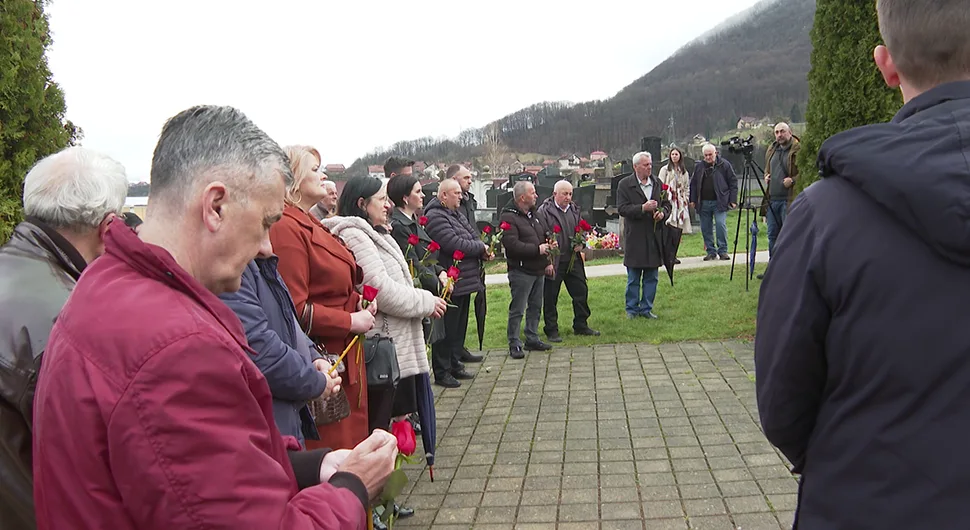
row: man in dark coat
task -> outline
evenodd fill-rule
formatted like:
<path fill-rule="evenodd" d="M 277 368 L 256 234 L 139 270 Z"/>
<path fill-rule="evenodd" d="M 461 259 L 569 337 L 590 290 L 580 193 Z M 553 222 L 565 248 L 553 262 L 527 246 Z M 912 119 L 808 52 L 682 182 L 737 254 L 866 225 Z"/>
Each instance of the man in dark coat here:
<path fill-rule="evenodd" d="M 617 209 L 623 219 L 624 249 L 624 264 L 628 272 L 628 281 L 625 296 L 627 318 L 641 317 L 655 319 L 656 315 L 652 312 L 659 278 L 659 267 L 663 265 L 662 237 L 664 221 L 670 214 L 672 206 L 667 196 L 663 192 L 660 181 L 652 174 L 652 155 L 648 152 L 640 152 L 633 156 L 634 173 L 620 180 L 617 187 Z"/>
<path fill-rule="evenodd" d="M 446 179 L 454 180 L 459 183 L 462 193 L 461 202 L 458 210 L 465 216 L 474 233 L 478 233 L 477 222 L 475 213 L 477 209 L 478 204 L 474 195 L 470 190 L 472 182 L 472 175 L 470 171 L 462 165 L 455 164 L 447 167 Z M 478 363 L 483 361 L 483 356 L 470 353 L 468 349 L 463 346 L 459 356 L 460 361 L 474 363 Z M 483 289 L 476 294 L 476 305 L 479 297 L 487 297 L 487 291 Z M 481 262 L 481 266 L 479 271 L 483 285 L 484 283 L 484 262 Z"/>
<path fill-rule="evenodd" d="M 890 122 L 859 127 L 830 137 L 821 147 L 817 162 L 823 178 L 796 196 L 778 239 L 760 292 L 755 349 L 757 400 L 765 436 L 793 463 L 793 472 L 801 475 L 795 525 L 799 529 L 970 528 L 970 513 L 964 503 L 970 495 L 970 467 L 965 465 L 970 408 L 970 336 L 964 326 L 966 302 L 970 297 L 970 167 L 970 40 L 966 35 L 968 13 L 966 1 L 944 0 L 927 5 L 907 0 L 880 0 L 876 3 L 883 45 L 875 47 L 875 61 L 889 87 L 899 87 L 906 103 Z"/>
<path fill-rule="evenodd" d="M 538 335 L 538 324 L 543 302 L 543 276 L 554 276 L 555 270 L 548 257 L 552 246 L 547 241 L 547 227 L 535 211 L 537 196 L 534 184 L 527 182 L 517 182 L 513 189 L 513 200 L 503 210 L 501 221 L 509 225 L 502 238 L 508 265 L 508 277 L 511 294 L 507 330 L 510 355 L 516 360 L 525 357 L 519 334 L 523 315 L 526 317 L 525 332 L 526 337 L 525 348 L 529 350 L 547 351 L 552 347 L 541 341 Z"/>
<path fill-rule="evenodd" d="M 432 344 L 432 367 L 436 384 L 449 388 L 460 387 L 459 379 L 470 379 L 474 376 L 466 371 L 461 364 L 461 356 L 464 346 L 472 294 L 484 291 L 484 283 L 480 273 L 480 259 L 491 259 L 487 252 L 488 248 L 460 210 L 461 188 L 457 181 L 448 178 L 440 183 L 437 197 L 431 200 L 424 210 L 428 220 L 427 232 L 440 246 L 441 265 L 447 269 L 454 265 L 454 253 L 459 250 L 464 256 L 457 265 L 460 275 L 453 288 L 450 303 L 455 306 L 447 311 L 443 319 L 446 334 L 445 339 Z"/>
<path fill-rule="evenodd" d="M 79 147 L 72 147 L 44 158 L 31 169 L 24 179 L 24 209 L 26 220 L 17 225 L 9 241 L 0 248 L 0 397 L 0 524 L 6 530 L 26 530 L 36 528 L 32 471 L 33 404 L 38 375 L 53 324 L 85 267 L 104 252 L 103 237 L 111 220 L 121 212 L 127 194 L 128 182 L 123 166 L 104 155 Z M 127 229 L 116 224 L 115 229 Z"/>
<path fill-rule="evenodd" d="M 690 190 L 690 206 L 696 210 L 701 220 L 701 228 L 707 254 L 703 261 L 719 259 L 729 261 L 727 238 L 727 212 L 737 206 L 738 185 L 736 175 L 730 162 L 720 157 L 715 146 L 709 143 L 703 146 L 703 160 L 697 162 L 692 174 Z"/>
<path fill-rule="evenodd" d="M 546 199 L 538 208 L 538 213 L 548 229 L 558 225 L 562 230 L 555 236 L 561 252 L 554 260 L 555 274 L 544 280 L 544 295 L 543 306 L 544 332 L 550 342 L 562 342 L 559 334 L 557 305 L 561 287 L 564 282 L 572 301 L 573 311 L 573 329 L 575 334 L 580 335 L 598 336 L 600 332 L 590 328 L 588 322 L 591 312 L 588 302 L 588 290 L 583 259 L 580 255 L 583 245 L 575 249 L 571 241 L 581 220 L 580 208 L 572 199 L 573 188 L 570 182 L 563 180 L 556 183 L 554 187 L 554 195 Z M 572 259 L 572 271 L 568 269 Z"/>

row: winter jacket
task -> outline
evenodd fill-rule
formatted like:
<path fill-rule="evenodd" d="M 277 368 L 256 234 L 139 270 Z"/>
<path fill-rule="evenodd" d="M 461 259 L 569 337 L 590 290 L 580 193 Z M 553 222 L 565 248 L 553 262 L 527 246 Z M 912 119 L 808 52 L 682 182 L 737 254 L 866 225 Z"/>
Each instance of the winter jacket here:
<path fill-rule="evenodd" d="M 433 241 L 424 227 L 419 224 L 418 219 L 413 219 L 404 214 L 401 210 L 395 208 L 391 216 L 392 236 L 403 252 L 407 251 L 406 259 L 414 271 L 421 286 L 436 296 L 441 294 L 442 285 L 438 277 L 444 269 L 438 263 L 427 266 L 421 264 L 422 258 L 427 254 L 430 260 L 439 260 L 439 251 L 427 253 L 428 246 Z M 420 243 L 409 248 L 408 239 L 413 235 L 418 237 Z"/>
<path fill-rule="evenodd" d="M 230 293 L 224 293 L 219 296 L 238 316 L 243 325 L 249 345 L 258 354 L 252 359 L 266 379 L 273 397 L 273 413 L 275 421 L 282 435 L 295 437 L 303 446 L 305 438 L 320 439 L 306 402 L 321 395 L 326 388 L 326 376 L 314 368 L 313 361 L 322 357 L 299 327 L 294 307 L 289 293 L 277 271 L 278 258 L 274 257 L 259 258 L 249 263 L 243 273 L 240 290 Z"/>
<path fill-rule="evenodd" d="M 39 530 L 131 529 L 147 530 L 273 528 L 299 529 L 366 528 L 367 492 L 359 477 L 338 471 L 326 484 L 316 484 L 324 451 L 287 451 L 299 447 L 294 438 L 283 439 L 274 423 L 270 387 L 251 359 L 242 325 L 232 311 L 179 265 L 165 249 L 144 243 L 119 220 L 114 220 L 105 236 L 106 253 L 87 268 L 54 325 L 40 374 L 34 406 L 34 490 Z"/>
<path fill-rule="evenodd" d="M 437 198 L 433 198 L 425 208 L 424 212 L 429 220 L 427 228 L 428 233 L 440 246 L 440 263 L 446 270 L 453 265 L 453 254 L 455 250 L 462 250 L 464 257 L 459 264 L 460 274 L 459 279 L 455 284 L 452 296 L 462 296 L 485 290 L 480 267 L 480 259 L 487 248 L 485 244 L 480 238 L 477 231 L 468 221 L 460 210 L 454 211 L 445 208 Z"/>
<path fill-rule="evenodd" d="M 556 225 L 560 226 L 562 230 L 556 237 L 561 254 L 554 257 L 554 266 L 558 269 L 561 264 L 568 263 L 573 250 L 571 240 L 576 234 L 575 227 L 579 225 L 581 218 L 581 212 L 579 206 L 574 202 L 570 202 L 568 211 L 564 212 L 558 207 L 553 196 L 549 196 L 538 206 L 537 213 L 549 231 Z"/>
<path fill-rule="evenodd" d="M 355 256 L 357 263 L 363 269 L 364 284 L 378 289 L 376 301 L 378 310 L 372 334 L 382 331 L 393 338 L 402 379 L 421 373 L 430 373 L 421 319 L 434 311 L 435 297 L 426 290 L 415 288 L 402 252 L 392 237 L 386 233 L 380 233 L 366 221 L 359 217 L 336 216 L 323 220 L 323 224 L 344 241 Z M 386 318 L 387 330 L 383 329 Z"/>
<path fill-rule="evenodd" d="M 787 176 L 791 178 L 793 182 L 792 186 L 788 190 L 788 204 L 790 205 L 794 198 L 795 194 L 795 182 L 797 182 L 799 172 L 796 160 L 801 147 L 799 138 L 792 135 L 791 143 L 791 147 L 788 151 L 788 160 L 785 165 L 790 168 Z M 764 169 L 770 173 L 771 161 L 778 147 L 778 142 L 773 142 L 766 151 L 766 159 Z"/>
<path fill-rule="evenodd" d="M 757 400 L 764 433 L 801 474 L 797 529 L 970 528 L 970 513 L 963 504 L 970 495 L 970 467 L 964 465 L 970 422 L 970 339 L 964 323 L 970 286 L 970 81 L 946 83 L 911 99 L 890 122 L 866 126 L 836 134 L 823 143 L 817 159 L 822 178 L 795 198 L 776 244 L 761 288 L 755 347 Z"/>
<path fill-rule="evenodd" d="M 536 211 L 523 212 L 513 200 L 503 210 L 500 220 L 509 224 L 510 228 L 505 231 L 501 239 L 504 249 L 509 270 L 520 270 L 536 276 L 542 275 L 550 260 L 549 256 L 540 254 L 539 247 L 546 242 L 547 227 Z"/>
<path fill-rule="evenodd" d="M 620 180 L 617 186 L 617 210 L 623 219 L 624 249 L 624 266 L 628 268 L 658 268 L 663 265 L 662 238 L 665 221 L 670 215 L 672 206 L 668 198 L 662 199 L 662 190 L 661 183 L 657 177 L 649 176 L 653 184 L 650 200 L 655 200 L 660 210 L 664 212 L 664 220 L 654 222 L 653 212 L 644 212 L 641 207 L 647 200 L 635 173 Z"/>
<path fill-rule="evenodd" d="M 717 211 L 724 212 L 729 210 L 731 204 L 737 204 L 738 187 L 736 175 L 729 161 L 718 156 L 712 166 L 701 160 L 697 162 L 692 173 L 690 188 L 690 203 L 694 203 L 699 211 L 700 205 L 700 197 L 703 179 L 706 173 L 712 173 L 713 183 L 717 201 Z"/>
<path fill-rule="evenodd" d="M 40 364 L 53 324 L 86 265 L 85 261 L 74 247 L 62 236 L 38 219 L 29 218 L 15 227 L 10 240 L 0 248 L 0 367 L 0 520 L 3 528 L 16 530 L 36 528 L 33 497 L 32 456 L 33 403 Z"/>
<path fill-rule="evenodd" d="M 470 226 L 476 228 L 473 232 L 477 233 L 477 225 L 475 213 L 478 207 L 478 204 L 474 194 L 471 191 L 463 193 L 459 209 L 464 215 L 468 221 Z"/>

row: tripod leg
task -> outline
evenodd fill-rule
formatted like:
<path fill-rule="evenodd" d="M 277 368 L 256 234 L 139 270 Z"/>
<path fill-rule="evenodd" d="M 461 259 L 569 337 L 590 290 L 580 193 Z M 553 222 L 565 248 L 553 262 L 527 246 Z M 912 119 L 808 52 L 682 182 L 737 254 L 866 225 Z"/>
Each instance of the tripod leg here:
<path fill-rule="evenodd" d="M 740 188 L 739 207 L 740 208 L 745 208 L 749 185 L 748 183 L 749 169 L 745 164 Z M 729 280 L 733 280 L 733 276 L 736 260 L 737 249 L 741 227 L 741 211 L 739 210 L 734 245 L 733 249 L 731 270 Z"/>

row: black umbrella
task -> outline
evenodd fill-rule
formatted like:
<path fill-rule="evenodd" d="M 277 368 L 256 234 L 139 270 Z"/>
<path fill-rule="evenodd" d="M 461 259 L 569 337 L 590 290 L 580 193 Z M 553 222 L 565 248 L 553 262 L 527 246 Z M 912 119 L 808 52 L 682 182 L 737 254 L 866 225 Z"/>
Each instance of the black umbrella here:
<path fill-rule="evenodd" d="M 752 238 L 749 259 L 749 263 L 750 267 L 749 272 L 749 277 L 753 277 L 756 263 L 757 246 L 758 240 L 757 235 L 759 232 L 757 217 L 752 223 L 750 228 L 751 238 Z"/>
<path fill-rule="evenodd" d="M 673 270 L 675 265 L 676 257 L 682 233 L 682 229 L 666 224 L 663 225 L 661 236 L 661 248 L 663 263 L 668 275 L 672 287 L 674 285 L 673 278 Z"/>
<path fill-rule="evenodd" d="M 417 411 L 419 416 L 421 427 L 421 435 L 426 458 L 426 462 L 429 468 L 430 477 L 432 482 L 434 481 L 433 469 L 434 461 L 434 454 L 436 446 L 436 416 L 434 400 L 434 396 L 431 385 L 429 373 L 420 373 L 415 376 L 415 381 L 417 396 Z"/>
<path fill-rule="evenodd" d="M 486 291 L 483 290 L 476 295 L 474 306 L 479 344 L 479 350 L 482 350 L 483 344 L 483 339 L 485 328 L 485 324 L 487 309 Z M 484 269 L 482 269 L 482 281 L 484 286 Z"/>

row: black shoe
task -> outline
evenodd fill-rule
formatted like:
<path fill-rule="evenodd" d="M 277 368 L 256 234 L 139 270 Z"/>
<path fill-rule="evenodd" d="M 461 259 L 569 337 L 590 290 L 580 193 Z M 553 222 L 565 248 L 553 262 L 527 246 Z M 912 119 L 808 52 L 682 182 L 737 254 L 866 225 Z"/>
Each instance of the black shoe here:
<path fill-rule="evenodd" d="M 463 369 L 459 370 L 455 370 L 450 373 L 456 380 L 470 380 L 474 378 L 474 374 L 472 374 Z"/>
<path fill-rule="evenodd" d="M 588 328 L 580 329 L 574 330 L 575 335 L 594 336 L 598 336 L 602 334 L 599 331 Z"/>
<path fill-rule="evenodd" d="M 461 384 L 455 377 L 448 373 L 435 377 L 435 383 L 442 387 L 449 388 L 457 388 L 461 386 Z"/>
<path fill-rule="evenodd" d="M 525 349 L 531 351 L 547 351 L 553 349 L 552 346 L 541 341 L 534 343 L 525 343 Z"/>
<path fill-rule="evenodd" d="M 548 333 L 546 334 L 548 342 L 558 343 L 562 342 L 562 339 L 558 333 L 559 332 L 553 332 L 552 334 Z"/>
<path fill-rule="evenodd" d="M 415 511 L 411 508 L 402 507 L 395 503 L 394 506 L 394 514 L 395 518 L 406 518 L 414 515 Z"/>
<path fill-rule="evenodd" d="M 713 254 L 707 254 L 703 259 L 703 261 L 709 261 L 716 260 L 717 258 L 717 256 Z"/>
<path fill-rule="evenodd" d="M 724 261 L 728 261 L 731 259 L 729 255 L 727 254 L 720 254 L 719 257 L 720 260 Z"/>
<path fill-rule="evenodd" d="M 459 355 L 459 359 L 463 362 L 470 363 L 479 363 L 483 361 L 484 357 L 480 355 L 475 355 L 471 353 L 466 349 L 463 349 Z"/>
<path fill-rule="evenodd" d="M 525 356 L 521 345 L 515 345 L 509 347 L 510 356 L 514 359 L 523 359 Z"/>
<path fill-rule="evenodd" d="M 682 262 L 678 259 L 676 257 L 673 263 L 676 265 L 677 264 L 681 264 Z"/>
<path fill-rule="evenodd" d="M 756 277 L 757 279 L 762 280 L 763 280 L 764 276 L 764 274 L 757 274 Z"/>
<path fill-rule="evenodd" d="M 648 314 L 642 315 L 643 318 L 652 319 L 658 319 L 658 316 L 651 312 L 646 313 Z"/>

